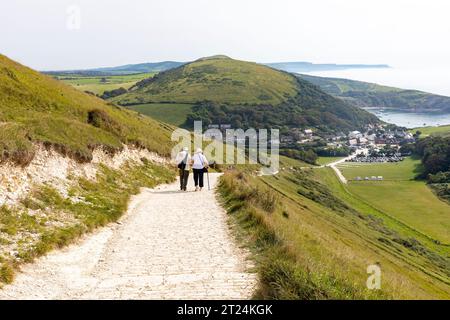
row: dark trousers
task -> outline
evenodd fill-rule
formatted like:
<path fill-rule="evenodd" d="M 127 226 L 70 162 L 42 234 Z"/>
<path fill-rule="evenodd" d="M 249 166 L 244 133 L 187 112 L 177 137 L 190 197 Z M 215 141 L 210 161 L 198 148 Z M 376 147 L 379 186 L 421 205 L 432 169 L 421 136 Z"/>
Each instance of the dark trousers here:
<path fill-rule="evenodd" d="M 196 187 L 198 186 L 202 188 L 203 188 L 204 184 L 204 173 L 203 169 L 193 169 L 194 178 L 194 182 Z"/>
<path fill-rule="evenodd" d="M 189 171 L 182 169 L 179 170 L 180 182 L 180 189 L 182 190 L 186 190 L 187 184 L 188 183 Z"/>

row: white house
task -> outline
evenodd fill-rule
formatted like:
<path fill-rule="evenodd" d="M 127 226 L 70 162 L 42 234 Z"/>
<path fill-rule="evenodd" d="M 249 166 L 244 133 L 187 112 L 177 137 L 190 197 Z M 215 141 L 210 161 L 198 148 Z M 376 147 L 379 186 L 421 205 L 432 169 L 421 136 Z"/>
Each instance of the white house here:
<path fill-rule="evenodd" d="M 350 138 L 348 139 L 357 139 L 362 137 L 362 133 L 358 131 L 352 131 L 353 132 L 350 132 L 348 137 Z"/>

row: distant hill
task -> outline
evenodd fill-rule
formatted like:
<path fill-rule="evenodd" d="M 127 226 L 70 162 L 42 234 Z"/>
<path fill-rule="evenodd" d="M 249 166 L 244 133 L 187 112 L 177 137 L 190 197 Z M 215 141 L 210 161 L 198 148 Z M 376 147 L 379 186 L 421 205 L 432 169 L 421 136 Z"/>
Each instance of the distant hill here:
<path fill-rule="evenodd" d="M 322 91 L 317 87 L 289 73 L 281 71 L 256 63 L 236 60 L 223 56 L 214 56 L 201 59 L 161 73 L 139 82 L 124 94 L 114 98 L 110 101 L 126 106 L 130 106 L 139 104 L 141 109 L 145 108 L 145 104 L 164 103 L 186 103 L 195 104 L 192 112 L 188 117 L 188 123 L 198 118 L 207 123 L 229 123 L 236 127 L 272 128 L 301 127 L 314 127 L 321 131 L 348 130 L 361 127 L 369 123 L 375 123 L 379 121 L 376 117 L 360 109 L 333 97 Z"/>
<path fill-rule="evenodd" d="M 298 75 L 303 79 L 308 81 L 318 86 L 324 91 L 332 95 L 343 99 L 362 108 L 380 108 L 410 112 L 423 112 L 450 113 L 450 97 L 437 95 L 415 90 L 407 90 L 358 81 L 335 78 L 328 78 L 305 75 Z"/>
<path fill-rule="evenodd" d="M 54 148 L 81 161 L 89 161 L 92 157 L 92 150 L 96 147 L 103 147 L 113 152 L 121 149 L 124 144 L 131 144 L 143 147 L 164 155 L 170 154 L 170 127 L 131 111 L 110 104 L 92 95 L 83 93 L 67 85 L 19 64 L 0 54 L 0 162 L 10 160 L 24 164 L 31 160 L 34 154 L 34 142 L 38 142 Z"/>
<path fill-rule="evenodd" d="M 42 73 L 53 75 L 66 75 L 71 74 L 89 76 L 110 76 L 130 74 L 149 73 L 166 71 L 180 66 L 189 62 L 165 61 L 159 62 L 133 64 L 123 65 L 123 66 L 99 68 L 80 70 L 46 71 Z M 297 73 L 319 71 L 326 71 L 368 68 L 389 68 L 389 65 L 373 65 L 351 64 L 318 64 L 307 62 L 277 62 L 273 63 L 263 63 L 263 64 L 279 70 Z M 214 58 L 223 57 L 223 55 L 213 56 Z"/>
<path fill-rule="evenodd" d="M 112 67 L 93 69 L 92 71 L 102 72 L 116 74 L 131 74 L 140 73 L 159 72 L 168 70 L 179 66 L 184 64 L 184 62 L 165 61 L 164 62 L 133 64 L 116 67 Z"/>
<path fill-rule="evenodd" d="M 148 73 L 159 72 L 175 68 L 179 66 L 184 64 L 184 62 L 166 61 L 162 62 L 133 64 L 115 67 L 109 67 L 80 70 L 49 71 L 42 72 L 49 75 L 70 75 L 99 76 L 107 76 L 128 75 L 133 74 Z"/>
<path fill-rule="evenodd" d="M 277 62 L 275 63 L 267 63 L 266 65 L 271 67 L 277 69 L 289 72 L 298 73 L 304 72 L 325 71 L 331 71 L 353 69 L 372 69 L 389 68 L 389 66 L 384 64 L 369 65 L 361 64 L 316 64 L 308 62 Z"/>

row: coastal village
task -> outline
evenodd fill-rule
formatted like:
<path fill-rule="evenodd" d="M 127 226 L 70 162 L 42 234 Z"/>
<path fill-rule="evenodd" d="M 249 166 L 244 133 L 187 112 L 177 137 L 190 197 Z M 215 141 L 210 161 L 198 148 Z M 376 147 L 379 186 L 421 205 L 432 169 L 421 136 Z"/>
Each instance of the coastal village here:
<path fill-rule="evenodd" d="M 357 153 L 358 155 L 347 161 L 360 162 L 395 162 L 402 161 L 405 156 L 409 155 L 400 152 L 401 146 L 406 144 L 415 142 L 416 136 L 406 129 L 390 125 L 379 124 L 381 125 L 368 125 L 363 132 L 355 130 L 347 133 L 341 132 L 341 133 L 325 135 L 321 133 L 316 133 L 315 129 L 292 129 L 289 135 L 281 136 L 280 143 L 281 148 L 297 147 L 321 147 L 326 150 L 337 150 L 341 149 L 348 150 L 347 155 Z M 356 152 L 361 149 L 365 152 Z"/>
<path fill-rule="evenodd" d="M 347 160 L 353 162 L 398 162 L 403 160 L 405 156 L 410 155 L 401 152 L 400 149 L 402 145 L 415 142 L 417 136 L 410 132 L 405 128 L 383 124 L 377 125 L 369 125 L 362 131 L 339 132 L 334 134 L 325 134 L 317 129 L 311 128 L 304 129 L 298 128 L 292 128 L 286 133 L 280 135 L 279 144 L 281 149 L 309 149 L 327 151 L 332 156 L 347 156 L 354 154 L 355 156 Z M 256 131 L 250 135 L 248 131 L 242 136 L 234 136 L 234 143 L 238 143 L 244 144 L 247 139 L 259 139 Z M 214 124 L 208 126 L 208 129 L 216 129 L 222 132 L 223 138 L 227 135 L 226 131 L 233 128 L 228 124 Z M 209 130 L 205 132 L 205 137 L 215 139 L 214 132 Z M 337 152 L 338 150 L 340 154 L 332 154 Z"/>

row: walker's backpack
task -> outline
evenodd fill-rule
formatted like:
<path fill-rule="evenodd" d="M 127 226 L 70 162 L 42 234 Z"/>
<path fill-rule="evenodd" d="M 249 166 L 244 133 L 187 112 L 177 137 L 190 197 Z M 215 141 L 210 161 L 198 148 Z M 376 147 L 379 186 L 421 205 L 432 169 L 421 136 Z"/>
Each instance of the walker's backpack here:
<path fill-rule="evenodd" d="M 178 168 L 182 170 L 183 170 L 187 167 L 186 166 L 188 155 L 187 151 L 186 154 L 186 155 L 184 159 L 178 164 Z"/>

